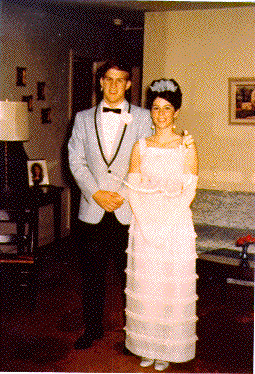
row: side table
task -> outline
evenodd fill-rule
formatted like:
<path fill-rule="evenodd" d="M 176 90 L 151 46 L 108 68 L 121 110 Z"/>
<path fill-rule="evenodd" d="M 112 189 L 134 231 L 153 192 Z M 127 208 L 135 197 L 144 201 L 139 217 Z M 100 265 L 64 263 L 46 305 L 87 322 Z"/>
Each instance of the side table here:
<path fill-rule="evenodd" d="M 52 204 L 53 205 L 54 225 L 54 239 L 56 244 L 60 240 L 61 236 L 61 192 L 63 191 L 63 187 L 59 187 L 51 185 L 46 185 L 48 186 L 30 187 L 29 192 L 28 203 L 27 208 L 31 210 L 32 216 L 32 244 L 32 250 L 35 254 L 38 248 L 39 230 L 39 208 L 45 206 Z"/>
<path fill-rule="evenodd" d="M 240 314 L 241 312 L 248 313 L 253 310 L 254 294 L 254 254 L 249 254 L 247 265 L 249 266 L 242 266 L 242 262 L 239 252 L 225 249 L 220 249 L 201 253 L 199 253 L 196 266 L 199 278 L 197 284 L 197 292 L 199 296 L 198 305 L 199 310 L 215 309 L 224 307 L 230 308 Z"/>
<path fill-rule="evenodd" d="M 54 239 L 56 243 L 61 237 L 61 192 L 63 191 L 63 187 L 59 187 L 51 185 L 46 185 L 44 186 L 32 187 L 15 191 L 10 191 L 1 193 L 0 200 L 0 210 L 13 210 L 18 212 L 16 226 L 17 224 L 17 237 L 21 238 L 24 237 L 26 221 L 24 220 L 24 216 L 30 216 L 29 221 L 29 235 L 31 239 L 31 245 L 27 248 L 27 252 L 36 256 L 38 248 L 39 218 L 39 208 L 51 204 L 53 205 L 54 219 Z M 18 255 L 21 255 L 25 253 L 24 243 L 21 243 L 18 247 Z"/>

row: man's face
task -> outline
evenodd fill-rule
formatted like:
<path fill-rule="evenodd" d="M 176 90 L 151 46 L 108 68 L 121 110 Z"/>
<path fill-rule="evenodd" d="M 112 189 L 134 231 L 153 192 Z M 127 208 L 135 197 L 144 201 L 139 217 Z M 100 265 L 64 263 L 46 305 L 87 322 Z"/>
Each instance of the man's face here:
<path fill-rule="evenodd" d="M 100 80 L 101 87 L 103 91 L 103 97 L 106 103 L 111 107 L 115 107 L 123 101 L 125 97 L 125 92 L 131 87 L 131 82 L 128 78 L 128 73 L 124 71 L 115 69 L 116 68 L 110 68 Z"/>

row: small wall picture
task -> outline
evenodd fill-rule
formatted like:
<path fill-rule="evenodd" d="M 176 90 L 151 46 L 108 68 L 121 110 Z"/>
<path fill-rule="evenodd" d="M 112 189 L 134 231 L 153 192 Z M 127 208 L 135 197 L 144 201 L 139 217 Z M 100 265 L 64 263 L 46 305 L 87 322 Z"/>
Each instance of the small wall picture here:
<path fill-rule="evenodd" d="M 27 102 L 28 104 L 28 111 L 33 111 L 33 96 L 31 95 L 27 96 L 22 96 L 22 102 Z"/>
<path fill-rule="evenodd" d="M 29 186 L 31 186 L 48 185 L 49 183 L 47 167 L 46 160 L 28 160 L 27 163 Z"/>
<path fill-rule="evenodd" d="M 46 83 L 44 82 L 37 82 L 37 98 L 38 102 L 40 100 L 44 101 L 45 99 L 45 89 Z"/>
<path fill-rule="evenodd" d="M 229 123 L 232 125 L 238 124 L 245 125 L 255 125 L 255 78 L 229 78 Z"/>
<path fill-rule="evenodd" d="M 17 67 L 16 76 L 16 85 L 19 86 L 26 86 L 26 68 L 21 67 Z"/>
<path fill-rule="evenodd" d="M 42 108 L 41 111 L 41 120 L 42 124 L 51 123 L 51 118 L 50 116 L 51 112 L 51 108 Z"/>

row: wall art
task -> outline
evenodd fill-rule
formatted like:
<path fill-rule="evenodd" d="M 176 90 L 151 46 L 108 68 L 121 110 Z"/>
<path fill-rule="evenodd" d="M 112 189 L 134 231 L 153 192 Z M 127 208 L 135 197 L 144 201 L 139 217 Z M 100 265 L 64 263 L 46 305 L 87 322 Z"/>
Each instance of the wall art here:
<path fill-rule="evenodd" d="M 50 117 L 51 112 L 51 108 L 42 108 L 41 111 L 41 120 L 42 124 L 52 123 L 51 122 L 51 115 Z"/>
<path fill-rule="evenodd" d="M 28 106 L 28 111 L 33 111 L 33 96 L 31 95 L 27 95 L 29 96 L 22 96 L 22 102 L 27 102 Z"/>
<path fill-rule="evenodd" d="M 16 85 L 19 86 L 26 86 L 26 68 L 21 67 L 17 67 L 16 72 Z"/>
<path fill-rule="evenodd" d="M 229 78 L 229 125 L 255 125 L 255 78 Z"/>
<path fill-rule="evenodd" d="M 28 160 L 27 163 L 28 176 L 29 182 L 29 186 L 48 185 L 49 183 L 48 173 L 46 160 Z"/>

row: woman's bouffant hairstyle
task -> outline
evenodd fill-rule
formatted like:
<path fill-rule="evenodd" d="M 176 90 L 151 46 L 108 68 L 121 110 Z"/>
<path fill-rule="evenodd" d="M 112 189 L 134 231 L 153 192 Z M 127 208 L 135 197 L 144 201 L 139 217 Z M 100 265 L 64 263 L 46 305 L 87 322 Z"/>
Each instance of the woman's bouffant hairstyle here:
<path fill-rule="evenodd" d="M 158 80 L 154 80 L 149 87 L 147 91 L 147 96 L 146 107 L 151 110 L 154 100 L 158 97 L 159 97 L 164 99 L 171 103 L 175 110 L 176 111 L 181 108 L 182 100 L 182 93 L 180 88 L 177 82 L 173 79 L 162 79 Z"/>

